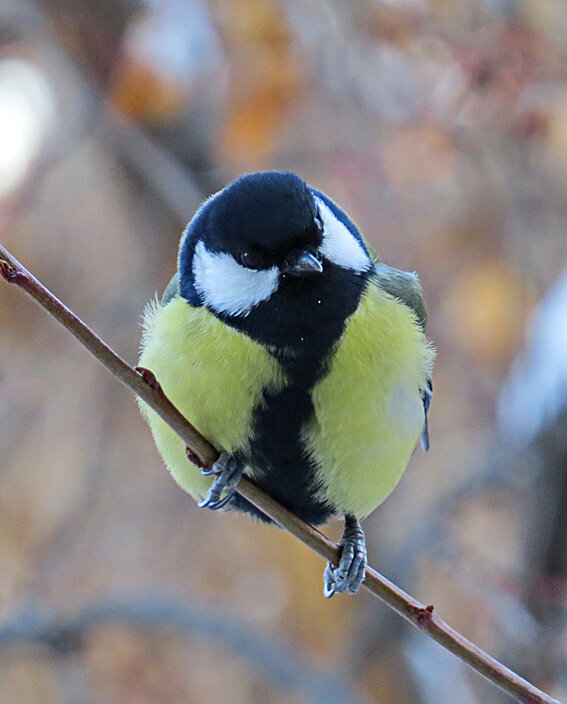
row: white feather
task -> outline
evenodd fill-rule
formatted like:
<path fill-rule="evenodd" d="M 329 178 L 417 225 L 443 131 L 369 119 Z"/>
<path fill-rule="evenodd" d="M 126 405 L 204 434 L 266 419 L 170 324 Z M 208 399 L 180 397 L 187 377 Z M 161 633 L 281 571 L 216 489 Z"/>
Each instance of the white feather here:
<path fill-rule="evenodd" d="M 328 206 L 320 198 L 315 198 L 323 224 L 323 242 L 319 250 L 330 261 L 342 267 L 361 272 L 369 269 L 371 265 L 370 259 L 358 241 L 340 220 L 336 217 Z"/>
<path fill-rule="evenodd" d="M 213 252 L 207 249 L 201 240 L 196 246 L 193 263 L 194 280 L 196 289 L 208 306 L 217 312 L 232 315 L 246 316 L 255 305 L 269 298 L 276 291 L 278 284 L 278 270 L 275 266 L 267 270 L 255 270 L 247 268 L 238 263 L 230 254 Z"/>
<path fill-rule="evenodd" d="M 402 428 L 407 432 L 409 437 L 415 438 L 422 429 L 424 422 L 424 408 L 419 394 L 414 390 L 413 392 L 408 389 L 407 385 L 399 384 L 393 389 L 388 398 L 387 407 L 391 419 L 400 429 Z"/>

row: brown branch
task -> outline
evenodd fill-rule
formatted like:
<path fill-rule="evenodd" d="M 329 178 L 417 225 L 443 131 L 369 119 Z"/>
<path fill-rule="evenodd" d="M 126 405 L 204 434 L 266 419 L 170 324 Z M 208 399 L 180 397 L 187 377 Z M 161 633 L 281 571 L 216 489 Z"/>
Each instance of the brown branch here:
<path fill-rule="evenodd" d="M 205 466 L 210 466 L 219 455 L 212 446 L 181 414 L 166 397 L 154 376 L 149 370 L 135 370 L 123 360 L 16 260 L 4 247 L 0 244 L 0 273 L 8 282 L 16 284 L 22 288 L 81 341 L 94 356 L 125 385 L 155 410 L 175 431 Z M 412 624 L 427 634 L 482 675 L 523 704 L 560 704 L 557 700 L 544 693 L 489 655 L 452 628 L 435 613 L 433 606 L 423 605 L 373 569 L 368 566 L 363 586 Z M 237 491 L 275 521 L 324 558 L 336 564 L 340 555 L 338 546 L 318 530 L 305 523 L 266 494 L 250 480 L 242 477 Z"/>

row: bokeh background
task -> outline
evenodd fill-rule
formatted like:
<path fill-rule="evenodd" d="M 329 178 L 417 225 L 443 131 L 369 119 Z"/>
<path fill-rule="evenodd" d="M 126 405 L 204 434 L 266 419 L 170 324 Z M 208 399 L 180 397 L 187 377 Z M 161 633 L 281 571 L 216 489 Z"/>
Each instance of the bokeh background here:
<path fill-rule="evenodd" d="M 273 168 L 294 170 L 345 207 L 388 264 L 420 273 L 430 317 L 429 332 L 438 350 L 431 418 L 432 451 L 417 450 L 397 491 L 365 522 L 371 563 L 497 657 L 559 698 L 567 697 L 566 571 L 567 567 L 567 5 L 561 0 L 238 0 L 0 0 L 0 239 L 14 254 L 130 362 L 136 362 L 142 307 L 173 275 L 179 234 L 201 199 L 243 172 Z M 168 477 L 130 394 L 21 291 L 0 285 L 0 704 L 163 704 L 286 703 L 467 704 L 510 701 L 366 593 L 322 599 L 322 561 L 283 531 L 199 509 Z"/>

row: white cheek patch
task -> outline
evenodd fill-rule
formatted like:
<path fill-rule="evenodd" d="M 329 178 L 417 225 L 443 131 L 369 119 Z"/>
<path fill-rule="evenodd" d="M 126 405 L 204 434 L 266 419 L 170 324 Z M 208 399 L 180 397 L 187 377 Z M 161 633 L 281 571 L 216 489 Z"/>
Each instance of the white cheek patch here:
<path fill-rule="evenodd" d="M 203 242 L 198 242 L 195 250 L 193 262 L 194 282 L 195 288 L 202 297 L 205 304 L 217 312 L 232 315 L 246 316 L 255 305 L 269 298 L 277 290 L 279 270 L 275 267 L 266 270 L 253 270 L 240 265 L 230 254 L 213 252 L 207 249 Z"/>
<path fill-rule="evenodd" d="M 361 272 L 369 269 L 371 265 L 369 258 L 358 241 L 340 220 L 335 216 L 330 208 L 319 198 L 315 198 L 323 224 L 323 242 L 319 250 L 327 259 L 339 266 Z"/>

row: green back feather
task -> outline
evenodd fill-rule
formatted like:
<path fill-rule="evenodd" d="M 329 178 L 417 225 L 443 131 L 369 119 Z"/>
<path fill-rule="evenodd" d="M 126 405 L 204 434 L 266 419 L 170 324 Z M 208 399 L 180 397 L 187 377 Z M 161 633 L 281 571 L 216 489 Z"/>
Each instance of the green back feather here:
<path fill-rule="evenodd" d="M 404 303 L 414 312 L 421 327 L 425 331 L 427 320 L 427 316 L 422 296 L 422 289 L 416 274 L 395 269 L 381 262 L 374 263 L 375 279 L 378 286 L 387 293 L 400 300 Z"/>
<path fill-rule="evenodd" d="M 165 307 L 179 292 L 179 272 L 176 272 L 168 284 L 162 296 L 160 303 L 161 307 Z"/>

